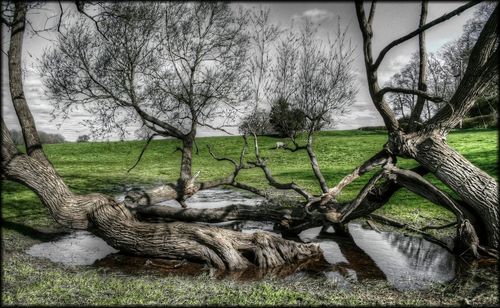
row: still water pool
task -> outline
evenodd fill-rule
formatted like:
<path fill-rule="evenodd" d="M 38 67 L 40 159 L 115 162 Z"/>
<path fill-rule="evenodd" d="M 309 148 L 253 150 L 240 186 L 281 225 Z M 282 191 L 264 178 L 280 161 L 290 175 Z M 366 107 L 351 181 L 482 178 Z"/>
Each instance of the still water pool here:
<path fill-rule="evenodd" d="M 288 280 L 301 279 L 305 277 L 322 277 L 340 286 L 345 286 L 367 279 L 380 279 L 385 280 L 399 290 L 414 289 L 423 289 L 433 283 L 442 283 L 452 280 L 456 275 L 458 264 L 456 257 L 445 249 L 424 239 L 391 232 L 380 232 L 363 228 L 360 224 L 350 223 L 348 227 L 353 240 L 336 236 L 334 232 L 320 232 L 320 227 L 306 230 L 298 235 L 303 242 L 314 242 L 319 244 L 324 252 L 323 258 L 264 271 L 257 268 L 250 268 L 241 272 L 218 272 L 194 263 L 122 255 L 98 237 L 86 231 L 77 231 L 52 241 L 34 245 L 26 251 L 30 255 L 49 259 L 54 262 L 72 266 L 88 265 L 125 271 L 132 274 L 137 273 L 151 272 L 170 274 L 195 275 L 205 271 L 210 273 L 215 277 L 222 278 L 226 277 L 245 280 L 252 279 L 259 279 L 266 276 L 277 276 Z M 199 208 L 210 208 L 226 206 L 234 203 L 256 205 L 265 200 L 240 191 L 219 189 L 213 189 L 200 192 L 187 201 L 188 207 Z M 242 232 L 253 232 L 260 230 L 272 232 L 273 223 L 245 221 L 239 223 Z M 170 206 L 179 206 L 176 202 L 170 201 L 163 204 Z"/>

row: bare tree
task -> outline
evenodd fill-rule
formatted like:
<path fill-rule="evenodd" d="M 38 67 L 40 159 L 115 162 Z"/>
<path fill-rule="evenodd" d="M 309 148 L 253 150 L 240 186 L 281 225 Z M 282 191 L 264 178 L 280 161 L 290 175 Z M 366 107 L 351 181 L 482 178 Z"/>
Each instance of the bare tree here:
<path fill-rule="evenodd" d="M 225 115 L 228 120 L 236 107 L 247 95 L 244 76 L 249 40 L 246 31 L 247 20 L 242 12 L 236 15 L 227 3 L 213 3 L 203 2 L 193 3 L 168 2 L 164 3 L 115 3 L 98 6 L 104 18 L 99 21 L 99 28 L 93 27 L 89 19 L 82 17 L 59 38 L 57 46 L 44 57 L 42 72 L 49 95 L 57 103 L 57 107 L 64 112 L 81 104 L 97 116 L 97 130 L 101 132 L 116 129 L 122 132 L 134 122 L 139 121 L 156 135 L 178 138 L 182 143 L 180 175 L 174 192 L 175 198 L 184 205 L 184 200 L 203 187 L 209 188 L 202 183 L 195 184 L 196 177 L 192 173 L 192 156 L 198 126 L 214 127 L 208 123 L 218 116 Z"/>
<path fill-rule="evenodd" d="M 277 26 L 270 23 L 269 20 L 270 8 L 264 9 L 260 6 L 258 10 L 252 10 L 250 14 L 250 21 L 249 34 L 252 51 L 248 65 L 249 83 L 252 94 L 252 98 L 255 104 L 254 109 L 257 110 L 261 108 L 260 104 L 268 96 L 266 91 L 269 91 L 271 70 L 270 69 L 272 59 L 270 55 L 271 45 L 278 37 L 280 32 Z"/>
<path fill-rule="evenodd" d="M 298 47 L 299 37 L 291 26 L 287 31 L 283 32 L 279 38 L 276 50 L 275 62 L 271 69 L 272 82 L 271 85 L 274 91 L 270 91 L 270 98 L 271 102 L 276 102 L 280 100 L 289 101 L 295 92 L 295 77 L 297 73 L 297 65 L 299 58 L 299 52 Z"/>
<path fill-rule="evenodd" d="M 421 118 L 425 120 L 429 119 L 439 108 L 442 102 L 436 101 L 421 100 L 421 108 L 418 120 L 413 112 L 414 118 L 411 118 L 412 111 L 417 107 L 418 97 L 412 94 L 399 92 L 388 92 L 388 103 L 392 106 L 394 111 L 397 115 L 401 116 L 401 120 L 408 122 L 410 121 L 416 125 L 422 121 Z M 435 54 L 430 53 L 428 58 L 426 54 L 424 61 L 427 73 L 425 82 L 422 81 L 430 95 L 437 97 L 443 97 L 449 90 L 451 80 L 443 71 L 440 60 L 436 58 Z M 389 81 L 385 83 L 384 87 L 389 89 L 392 88 L 404 88 L 418 91 L 419 81 L 420 62 L 418 54 L 413 54 L 409 63 L 402 68 L 401 72 L 394 74 Z"/>
<path fill-rule="evenodd" d="M 316 38 L 316 26 L 307 18 L 299 34 L 290 29 L 278 42 L 276 60 L 270 75 L 274 78 L 270 86 L 275 90 L 268 97 L 274 104 L 286 101 L 287 105 L 305 119 L 305 123 L 296 128 L 307 131 L 307 145 L 298 145 L 295 133 L 289 135 L 294 147 L 284 147 L 290 151 L 307 150 L 313 172 L 323 193 L 327 193 L 329 189 L 325 179 L 321 172 L 318 161 L 313 149 L 313 134 L 326 124 L 331 123 L 334 117 L 345 111 L 349 103 L 353 101 L 357 90 L 353 82 L 354 76 L 351 66 L 354 56 L 354 49 L 347 37 L 347 28 L 342 29 L 339 19 L 337 31 L 333 40 L 329 40 L 327 46 L 323 46 L 321 41 Z M 307 213 L 311 204 L 320 202 L 321 198 L 312 194 L 294 182 L 284 183 L 277 181 L 272 175 L 271 171 L 260 154 L 257 135 L 257 129 L 246 126 L 246 132 L 253 137 L 255 153 L 255 161 L 248 161 L 249 166 L 261 168 L 270 186 L 282 190 L 293 190 L 303 197 L 306 202 L 304 208 Z M 310 223 L 298 223 L 296 218 L 294 223 L 280 221 L 281 225 L 285 227 L 285 232 L 297 233 L 304 227 L 323 221 L 315 218 Z M 256 118 L 247 123 L 264 123 Z M 247 136 L 245 135 L 245 148 L 247 143 Z"/>
<path fill-rule="evenodd" d="M 417 90 L 418 68 L 418 58 L 414 57 L 417 55 L 413 54 L 411 59 L 409 63 L 398 73 L 394 74 L 391 78 L 384 86 L 389 87 L 409 88 L 413 90 Z M 416 102 L 416 98 L 414 95 L 410 95 L 402 93 L 394 92 L 396 93 L 388 93 L 389 101 L 393 107 L 396 114 L 400 115 L 404 119 L 409 119 L 411 111 L 414 107 Z"/>
<path fill-rule="evenodd" d="M 278 86 L 279 96 L 277 102 L 284 98 L 289 103 L 292 109 L 299 110 L 307 120 L 305 130 L 307 134 L 307 141 L 305 146 L 300 146 L 294 136 L 290 136 L 295 148 L 289 148 L 293 151 L 306 149 L 310 159 L 312 169 L 322 190 L 325 194 L 328 190 L 327 184 L 322 174 L 315 154 L 313 150 L 313 133 L 327 124 L 331 124 L 334 117 L 345 112 L 349 104 L 354 100 L 357 90 L 353 83 L 354 77 L 351 65 L 354 58 L 354 49 L 347 37 L 347 28 L 342 29 L 339 21 L 337 25 L 337 31 L 334 38 L 328 42 L 327 46 L 323 46 L 321 41 L 316 38 L 316 28 L 310 19 L 306 19 L 296 42 L 293 34 L 288 34 L 288 42 L 283 42 L 279 45 L 276 67 L 274 71 L 275 82 Z M 296 59 L 296 63 L 290 62 Z"/>
<path fill-rule="evenodd" d="M 251 113 L 244 117 L 241 122 L 239 128 L 240 133 L 244 135 L 265 135 L 271 133 L 271 126 L 269 120 L 268 112 L 262 109 L 256 109 Z"/>
<path fill-rule="evenodd" d="M 25 2 L 15 2 L 13 19 L 8 23 L 12 26 L 9 50 L 9 86 L 24 137 L 27 153 L 21 153 L 16 147 L 3 120 L 1 152 L 2 156 L 2 178 L 19 182 L 36 193 L 53 218 L 63 226 L 74 229 L 88 229 L 97 234 L 114 247 L 124 252 L 141 255 L 178 259 L 188 259 L 207 263 L 218 268 L 229 269 L 245 268 L 252 263 L 264 268 L 276 266 L 312 256 L 320 252 L 318 245 L 297 243 L 263 232 L 249 234 L 203 225 L 178 222 L 162 223 L 144 222 L 122 202 L 117 202 L 111 197 L 101 194 L 78 195 L 73 193 L 64 182 L 45 155 L 41 146 L 33 118 L 24 95 L 21 74 L 22 43 L 25 30 L 27 6 Z M 110 31 L 119 31 L 123 29 L 107 29 L 103 27 L 102 31 L 111 37 Z M 140 40 L 131 44 L 141 44 Z"/>

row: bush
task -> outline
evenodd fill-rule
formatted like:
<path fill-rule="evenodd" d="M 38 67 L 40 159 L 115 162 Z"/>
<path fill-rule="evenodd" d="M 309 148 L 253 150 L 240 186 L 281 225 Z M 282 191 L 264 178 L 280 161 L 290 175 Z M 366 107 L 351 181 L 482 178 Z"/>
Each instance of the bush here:
<path fill-rule="evenodd" d="M 273 103 L 270 114 L 269 121 L 273 129 L 278 132 L 281 137 L 294 137 L 306 128 L 307 120 L 304 113 L 299 109 L 295 108 L 291 108 L 290 104 L 286 99 L 280 98 Z"/>
<path fill-rule="evenodd" d="M 88 135 L 82 135 L 78 136 L 78 137 L 76 142 L 88 142 L 90 140 L 90 136 Z"/>
<path fill-rule="evenodd" d="M 496 128 L 497 126 L 497 119 L 496 114 L 488 114 L 488 115 L 466 118 L 462 121 L 462 125 L 457 125 L 457 128 L 469 129 L 470 128 Z"/>
<path fill-rule="evenodd" d="M 364 127 L 359 127 L 358 130 L 367 131 L 381 131 L 386 130 L 388 129 L 384 126 L 368 126 Z"/>

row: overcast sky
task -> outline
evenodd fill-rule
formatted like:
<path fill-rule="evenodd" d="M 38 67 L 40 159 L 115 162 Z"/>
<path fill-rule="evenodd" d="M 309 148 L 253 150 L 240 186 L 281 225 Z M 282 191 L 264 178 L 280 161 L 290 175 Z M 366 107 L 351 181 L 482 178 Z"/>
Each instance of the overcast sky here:
<path fill-rule="evenodd" d="M 382 125 L 382 120 L 371 103 L 366 83 L 365 71 L 361 53 L 361 34 L 358 26 L 353 2 L 243 2 L 237 4 L 247 7 L 271 7 L 270 21 L 284 27 L 290 26 L 291 22 L 308 17 L 320 25 L 320 35 L 325 37 L 328 31 L 333 32 L 338 15 L 344 25 L 350 24 L 349 33 L 353 43 L 358 46 L 356 60 L 354 64 L 359 90 L 357 97 L 351 108 L 351 112 L 341 118 L 335 129 L 350 129 L 362 126 Z M 69 141 L 74 141 L 78 136 L 89 132 L 82 122 L 92 116 L 83 111 L 74 111 L 66 121 L 59 118 L 53 119 L 50 113 L 52 109 L 50 102 L 44 97 L 44 90 L 36 69 L 39 59 L 45 49 L 50 47 L 55 37 L 55 33 L 43 33 L 44 38 L 25 34 L 23 56 L 23 66 L 26 72 L 24 78 L 24 88 L 26 97 L 38 129 L 50 133 L 60 133 Z M 378 2 L 373 27 L 374 34 L 372 47 L 375 56 L 386 45 L 393 40 L 414 30 L 418 25 L 420 2 Z M 474 7 L 426 32 L 427 48 L 430 52 L 437 51 L 443 44 L 459 37 L 465 22 L 473 16 Z M 417 37 L 400 45 L 387 54 L 379 69 L 379 80 L 382 84 L 409 62 L 412 53 L 417 52 L 418 40 Z M 8 74 L 5 54 L 2 53 L 2 116 L 10 129 L 18 129 L 19 125 L 12 106 L 8 88 Z M 430 1 L 427 20 L 430 21 L 464 4 L 466 2 L 438 2 Z M 31 12 L 29 18 L 35 26 L 42 26 L 48 16 L 59 16 L 59 7 L 57 3 L 47 3 L 42 11 Z M 8 50 L 8 34 L 2 27 L 2 51 Z M 214 135 L 210 129 L 200 128 L 198 136 Z M 64 10 L 74 10 L 74 5 L 70 2 L 63 2 Z M 116 140 L 118 136 L 110 136 L 109 140 Z M 370 10 L 367 3 L 365 10 Z M 128 139 L 135 139 L 132 134 Z"/>

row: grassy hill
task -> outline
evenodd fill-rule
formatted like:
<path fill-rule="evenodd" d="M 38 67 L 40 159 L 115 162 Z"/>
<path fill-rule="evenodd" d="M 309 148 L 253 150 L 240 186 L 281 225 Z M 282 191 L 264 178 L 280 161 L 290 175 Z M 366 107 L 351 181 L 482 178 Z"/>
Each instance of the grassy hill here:
<path fill-rule="evenodd" d="M 46 153 L 68 185 L 76 192 L 85 193 L 98 191 L 113 194 L 121 193 L 127 185 L 150 185 L 161 182 L 174 182 L 179 173 L 180 152 L 174 150 L 181 144 L 176 140 L 153 140 L 138 166 L 129 173 L 126 172 L 135 162 L 144 144 L 143 141 L 79 143 L 53 144 L 44 146 Z M 330 131 L 318 133 L 315 143 L 315 149 L 321 169 L 330 187 L 334 186 L 340 179 L 381 149 L 386 139 L 385 132 L 363 131 Z M 267 159 L 267 163 L 276 179 L 285 182 L 291 180 L 315 193 L 320 193 L 319 187 L 312 173 L 307 154 L 303 151 L 293 153 L 281 149 L 277 150 L 273 148 L 276 141 L 287 140 L 262 136 L 259 140 L 261 155 Z M 498 133 L 495 129 L 494 130 L 461 131 L 450 134 L 449 143 L 473 163 L 493 176 L 497 178 L 497 139 Z M 230 173 L 233 166 L 227 162 L 218 162 L 209 155 L 206 145 L 211 145 L 216 155 L 238 159 L 243 142 L 242 137 L 207 137 L 198 139 L 199 154 L 194 156 L 193 171 L 201 171 L 200 178 L 202 180 L 224 176 Z M 33 193 L 17 183 L 4 181 L 2 196 L 4 218 L 35 213 L 46 212 Z M 396 217 L 417 210 L 430 211 L 437 215 L 447 215 L 446 211 L 432 205 L 418 196 L 404 190 L 397 193 L 381 212 Z M 268 187 L 261 169 L 242 170 L 238 180 L 261 188 Z M 360 190 L 372 173 L 365 175 L 346 188 L 340 198 L 345 200 L 353 198 Z M 409 160 L 399 160 L 399 165 L 407 169 L 417 164 Z M 246 158 L 253 161 L 253 145 L 251 143 Z M 445 189 L 440 183 L 429 176 L 431 180 Z"/>

